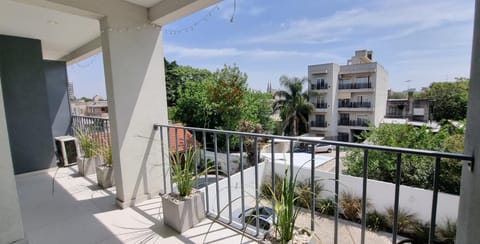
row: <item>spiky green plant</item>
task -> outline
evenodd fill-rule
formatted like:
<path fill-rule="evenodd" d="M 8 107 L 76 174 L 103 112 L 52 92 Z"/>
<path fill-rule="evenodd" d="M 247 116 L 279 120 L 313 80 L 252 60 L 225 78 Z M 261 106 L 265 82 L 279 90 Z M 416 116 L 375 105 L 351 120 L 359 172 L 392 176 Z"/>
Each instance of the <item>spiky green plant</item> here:
<path fill-rule="evenodd" d="M 410 233 L 415 232 L 415 227 L 418 225 L 419 221 L 415 213 L 412 212 L 406 209 L 400 208 L 399 207 L 398 214 L 398 233 Z M 391 230 L 393 228 L 394 218 L 394 211 L 393 207 L 389 207 L 386 212 L 387 214 L 387 224 Z"/>
<path fill-rule="evenodd" d="M 456 221 L 453 221 L 449 219 L 447 219 L 445 223 L 441 225 L 436 228 L 436 234 L 437 240 L 443 243 L 447 244 L 451 244 L 455 243 L 456 233 Z"/>
<path fill-rule="evenodd" d="M 84 157 L 86 158 L 90 158 L 98 155 L 99 151 L 99 146 L 97 142 L 89 135 L 88 131 L 84 131 L 78 128 L 75 128 L 75 134 L 84 153 Z"/>
<path fill-rule="evenodd" d="M 97 150 L 99 150 L 99 154 L 101 155 L 104 162 L 105 166 L 110 167 L 112 167 L 113 163 L 112 152 L 112 148 L 109 146 L 104 147 Z"/>
<path fill-rule="evenodd" d="M 273 224 L 275 229 L 275 236 L 278 236 L 282 244 L 288 242 L 293 239 L 294 230 L 296 220 L 300 211 L 300 208 L 296 207 L 295 204 L 298 199 L 295 194 L 295 190 L 298 173 L 291 181 L 288 172 L 288 168 L 286 168 L 284 177 L 279 183 L 281 188 L 280 197 L 279 199 L 271 188 L 271 194 L 274 199 L 275 205 L 273 209 L 275 214 L 275 220 Z"/>
<path fill-rule="evenodd" d="M 197 178 L 203 173 L 195 174 L 196 158 L 197 150 L 193 150 L 191 147 L 183 152 L 175 153 L 175 152 L 170 155 L 172 160 L 171 165 L 172 174 L 173 174 L 172 178 L 173 182 L 177 184 L 178 192 L 181 197 L 184 197 L 190 195 Z"/>

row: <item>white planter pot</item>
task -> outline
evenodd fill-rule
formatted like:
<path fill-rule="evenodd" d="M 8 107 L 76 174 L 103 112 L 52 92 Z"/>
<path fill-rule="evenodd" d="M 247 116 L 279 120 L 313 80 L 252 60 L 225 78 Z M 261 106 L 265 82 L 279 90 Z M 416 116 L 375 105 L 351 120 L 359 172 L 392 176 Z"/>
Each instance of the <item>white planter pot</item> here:
<path fill-rule="evenodd" d="M 108 188 L 114 185 L 115 184 L 113 174 L 113 168 L 108 166 L 102 165 L 96 167 L 97 184 L 103 188 Z"/>
<path fill-rule="evenodd" d="M 98 157 L 94 156 L 96 157 L 86 158 L 85 157 L 80 160 L 78 160 L 78 169 L 79 175 L 84 176 L 90 175 L 95 173 L 95 169 L 98 159 Z"/>
<path fill-rule="evenodd" d="M 310 235 L 305 232 L 298 229 L 296 229 L 295 232 L 293 239 L 288 242 L 288 244 L 313 244 L 317 243 L 316 239 L 314 238 L 313 234 L 310 234 Z M 263 242 L 264 244 L 277 243 L 283 243 L 279 240 L 275 239 L 275 234 L 272 232 L 275 230 L 272 230 L 266 234 L 265 239 Z"/>
<path fill-rule="evenodd" d="M 188 196 L 183 199 L 179 200 L 175 195 L 171 194 L 166 194 L 162 196 L 162 200 L 164 223 L 172 228 L 178 232 L 181 233 L 189 229 L 198 223 L 206 217 L 205 212 L 204 201 L 204 197 L 203 192 L 198 191 Z"/>

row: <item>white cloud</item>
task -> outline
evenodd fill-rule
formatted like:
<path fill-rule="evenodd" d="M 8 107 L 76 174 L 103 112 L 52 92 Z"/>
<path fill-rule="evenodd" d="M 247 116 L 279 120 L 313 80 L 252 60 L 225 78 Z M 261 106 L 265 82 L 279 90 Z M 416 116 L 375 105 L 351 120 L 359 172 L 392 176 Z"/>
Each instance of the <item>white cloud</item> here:
<path fill-rule="evenodd" d="M 407 0 L 403 1 L 385 1 L 374 3 L 367 8 L 357 8 L 349 10 L 338 11 L 329 16 L 315 19 L 302 19 L 289 22 L 283 30 L 262 36 L 249 39 L 249 42 L 258 43 L 324 43 L 341 40 L 347 38 L 352 38 L 356 35 L 361 36 L 367 33 L 375 35 L 368 37 L 374 39 L 395 39 L 451 23 L 466 22 L 471 22 L 473 18 L 473 9 L 469 7 L 472 3 L 457 1 L 420 1 Z"/>
<path fill-rule="evenodd" d="M 334 54 L 323 52 L 309 52 L 295 51 L 273 50 L 268 50 L 259 48 L 251 49 L 245 49 L 243 50 L 235 48 L 201 48 L 181 47 L 183 46 L 164 44 L 164 50 L 166 54 L 173 55 L 180 58 L 186 58 L 184 57 L 200 59 L 211 58 L 228 57 L 241 56 L 245 57 L 269 59 L 276 58 L 286 57 L 293 58 L 321 58 L 325 60 L 343 60 L 344 58 Z"/>

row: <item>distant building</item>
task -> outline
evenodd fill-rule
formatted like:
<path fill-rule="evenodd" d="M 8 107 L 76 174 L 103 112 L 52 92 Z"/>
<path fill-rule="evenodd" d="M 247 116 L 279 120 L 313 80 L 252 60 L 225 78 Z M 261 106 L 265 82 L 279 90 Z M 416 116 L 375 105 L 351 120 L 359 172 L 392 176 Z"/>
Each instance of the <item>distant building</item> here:
<path fill-rule="evenodd" d="M 408 97 L 403 99 L 387 99 L 387 112 L 385 118 L 389 118 L 406 119 L 410 121 L 427 122 L 431 120 L 431 114 L 432 110 L 433 100 L 428 98 L 413 98 L 413 91 L 408 91 Z"/>
<path fill-rule="evenodd" d="M 68 91 L 67 89 L 68 94 L 68 98 L 71 100 L 75 99 L 74 90 L 73 82 L 68 81 Z"/>
<path fill-rule="evenodd" d="M 324 137 L 331 139 L 337 139 L 343 141 L 354 141 L 357 135 L 366 130 L 370 124 L 377 126 L 384 117 L 386 112 L 386 105 L 388 86 L 388 74 L 382 66 L 373 60 L 373 51 L 361 50 L 357 50 L 352 58 L 348 60 L 346 65 L 340 65 L 332 63 L 313 65 L 308 66 L 309 90 L 317 93 L 319 95 L 310 97 L 310 101 L 314 104 L 315 108 L 314 112 L 310 116 L 310 125 L 309 134 L 313 136 Z"/>
<path fill-rule="evenodd" d="M 109 117 L 108 112 L 109 112 L 108 107 L 108 102 L 101 97 L 97 95 L 92 98 L 92 101 L 76 100 L 71 101 L 71 107 L 72 115 L 81 116 L 85 116 L 98 117 L 107 118 Z"/>

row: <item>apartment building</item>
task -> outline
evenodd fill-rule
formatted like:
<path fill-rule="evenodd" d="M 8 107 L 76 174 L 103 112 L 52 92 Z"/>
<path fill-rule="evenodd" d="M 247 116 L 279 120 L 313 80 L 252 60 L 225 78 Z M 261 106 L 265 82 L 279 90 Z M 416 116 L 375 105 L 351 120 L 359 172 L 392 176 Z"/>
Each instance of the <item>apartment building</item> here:
<path fill-rule="evenodd" d="M 333 63 L 320 64 L 308 66 L 309 90 L 314 91 L 315 95 L 310 96 L 310 100 L 316 108 L 309 118 L 310 122 L 309 134 L 344 141 L 355 141 L 357 135 L 372 125 L 378 126 L 386 113 L 386 106 L 388 90 L 388 74 L 382 66 L 373 60 L 373 51 L 363 50 L 357 50 L 352 58 L 348 60 L 346 65 L 340 65 Z"/>

